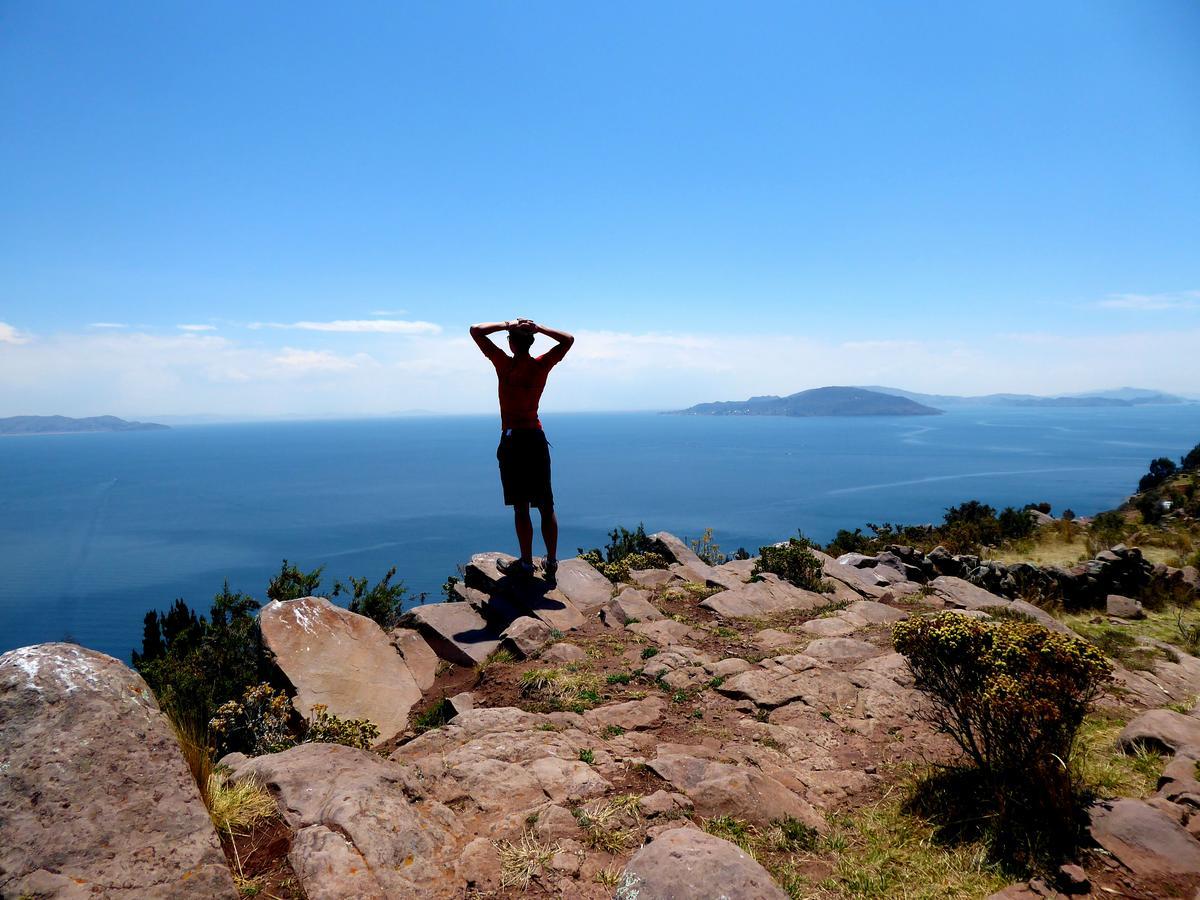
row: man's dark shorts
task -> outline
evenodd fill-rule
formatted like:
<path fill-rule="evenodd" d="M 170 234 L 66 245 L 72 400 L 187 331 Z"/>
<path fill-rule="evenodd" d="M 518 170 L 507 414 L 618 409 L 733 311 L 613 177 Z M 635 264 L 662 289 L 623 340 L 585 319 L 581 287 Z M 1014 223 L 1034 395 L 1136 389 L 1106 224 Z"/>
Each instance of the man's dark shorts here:
<path fill-rule="evenodd" d="M 551 483 L 551 462 L 548 442 L 543 431 L 539 429 L 506 429 L 502 434 L 497 451 L 505 504 L 512 505 L 527 503 L 544 511 L 553 508 L 553 497 Z"/>

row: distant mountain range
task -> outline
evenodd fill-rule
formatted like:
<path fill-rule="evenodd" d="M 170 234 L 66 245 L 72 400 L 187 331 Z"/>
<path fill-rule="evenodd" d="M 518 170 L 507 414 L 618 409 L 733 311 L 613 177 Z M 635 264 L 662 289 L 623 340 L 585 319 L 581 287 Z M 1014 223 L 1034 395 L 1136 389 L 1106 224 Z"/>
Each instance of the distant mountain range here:
<path fill-rule="evenodd" d="M 865 386 L 866 390 L 902 397 L 919 403 L 940 407 L 968 405 L 974 406 L 1075 407 L 1123 407 L 1188 403 L 1193 402 L 1181 397 L 1154 390 L 1126 387 L 1114 389 L 1051 397 L 1023 394 L 1002 393 L 972 396 L 924 394 L 890 387 L 878 386 Z"/>
<path fill-rule="evenodd" d="M 752 397 L 747 400 L 704 403 L 676 412 L 686 415 L 741 416 L 779 416 L 802 417 L 831 416 L 901 416 L 937 415 L 943 412 L 910 398 L 875 390 L 856 387 L 830 386 L 803 391 L 787 396 L 771 395 Z"/>
<path fill-rule="evenodd" d="M 1158 391 L 1130 387 L 1053 397 L 1006 393 L 972 396 L 927 394 L 880 386 L 830 386 L 803 391 L 786 396 L 768 395 L 752 397 L 744 401 L 724 401 L 704 403 L 673 412 L 677 414 L 727 416 L 903 416 L 940 414 L 944 408 L 963 406 L 1055 407 L 1125 407 L 1191 403 L 1196 401 Z"/>
<path fill-rule="evenodd" d="M 112 416 L 104 416 L 81 418 L 73 418 L 62 416 L 17 416 L 0 419 L 0 435 L 49 434 L 110 432 L 165 430 L 168 426 L 156 423 L 131 422 Z"/>

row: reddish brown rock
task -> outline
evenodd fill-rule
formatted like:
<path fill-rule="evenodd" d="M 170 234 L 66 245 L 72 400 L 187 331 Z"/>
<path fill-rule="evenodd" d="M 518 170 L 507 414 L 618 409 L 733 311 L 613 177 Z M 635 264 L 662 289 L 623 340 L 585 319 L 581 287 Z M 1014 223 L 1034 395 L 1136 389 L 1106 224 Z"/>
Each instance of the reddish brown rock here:
<path fill-rule="evenodd" d="M 193 898 L 234 898 L 238 896 L 215 831 L 171 729 L 144 680 L 113 657 L 72 644 L 52 643 L 12 650 L 0 657 L 0 897 L 100 897 L 131 900 L 150 897 Z"/>
<path fill-rule="evenodd" d="M 289 601 L 268 603 L 260 612 L 259 621 L 264 644 L 295 689 L 293 704 L 300 714 L 308 717 L 314 705 L 324 704 L 330 713 L 345 718 L 366 719 L 377 725 L 381 742 L 405 730 L 410 709 L 422 696 L 414 676 L 383 630 L 372 619 L 344 610 L 324 598 L 310 597 Z"/>
<path fill-rule="evenodd" d="M 660 747 L 660 755 L 649 764 L 655 772 L 692 800 L 698 813 L 704 816 L 730 815 L 761 826 L 791 817 L 818 831 L 825 830 L 825 821 L 808 802 L 773 778 L 752 767 L 734 765 L 687 755 L 661 755 L 668 747 Z"/>
<path fill-rule="evenodd" d="M 445 870 L 453 863 L 463 832 L 454 812 L 428 796 L 427 789 L 410 769 L 373 753 L 335 744 L 302 744 L 283 752 L 255 757 L 233 771 L 236 780 L 254 776 L 271 790 L 281 815 L 296 834 L 289 859 L 309 898 L 383 897 L 454 897 L 454 888 L 444 883 Z"/>
<path fill-rule="evenodd" d="M 676 828 L 663 832 L 636 853 L 626 866 L 614 894 L 614 900 L 787 900 L 787 896 L 763 867 L 736 845 L 694 828 Z"/>
<path fill-rule="evenodd" d="M 1091 837 L 1136 875 L 1151 877 L 1159 876 L 1190 875 L 1200 878 L 1200 843 L 1167 814 L 1138 799 L 1122 799 L 1112 803 L 1097 804 L 1091 811 Z"/>

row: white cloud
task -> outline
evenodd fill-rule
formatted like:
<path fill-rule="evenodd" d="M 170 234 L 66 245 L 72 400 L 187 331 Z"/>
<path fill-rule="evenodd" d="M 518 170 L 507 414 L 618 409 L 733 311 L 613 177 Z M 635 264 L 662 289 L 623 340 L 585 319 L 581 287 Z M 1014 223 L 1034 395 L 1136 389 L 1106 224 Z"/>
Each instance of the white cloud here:
<path fill-rule="evenodd" d="M 181 331 L 192 332 L 216 331 L 216 326 L 205 324 L 180 324 L 175 327 Z"/>
<path fill-rule="evenodd" d="M 21 344 L 25 343 L 29 340 L 29 336 L 17 330 L 15 327 L 4 322 L 0 322 L 0 343 L 17 344 Z"/>
<path fill-rule="evenodd" d="M 796 336 L 780 334 L 577 332 L 575 346 L 550 379 L 543 405 L 544 410 L 673 409 L 704 401 L 787 393 L 830 384 L 881 384 L 927 392 L 972 394 L 1007 391 L 1047 394 L 1080 392 L 1117 382 L 1189 394 L 1200 393 L 1200 372 L 1194 364 L 1194 348 L 1200 345 L 1200 329 L 1177 329 L 1108 335 L 1012 334 L 985 333 L 954 341 Z M 0 413 L 114 414 L 137 418 L 159 414 L 213 413 L 243 416 L 380 414 L 416 407 L 446 412 L 495 412 L 495 377 L 492 368 L 465 334 L 411 335 L 401 344 L 371 344 L 371 355 L 338 347 L 247 343 L 207 332 L 86 331 L 33 337 L 2 325 L 0 335 Z M 534 352 L 542 352 L 552 342 L 539 336 Z"/>
<path fill-rule="evenodd" d="M 1181 291 L 1183 292 L 1148 294 L 1116 294 L 1097 304 L 1100 308 L 1141 311 L 1178 310 L 1200 308 L 1200 291 Z"/>
<path fill-rule="evenodd" d="M 441 327 L 434 323 L 422 321 L 411 321 L 392 319 L 370 319 L 368 320 L 338 320 L 322 322 L 312 321 L 302 321 L 291 323 L 253 323 L 248 327 L 259 328 L 289 329 L 322 332 L 361 333 L 372 333 L 422 335 L 437 334 L 441 332 Z"/>
<path fill-rule="evenodd" d="M 277 365 L 294 372 L 335 372 L 358 368 L 361 361 L 370 360 L 365 354 L 352 358 L 340 356 L 328 351 L 312 351 L 286 347 L 271 360 Z"/>
<path fill-rule="evenodd" d="M 87 327 L 94 329 L 124 329 L 129 327 L 127 323 L 105 322 L 93 322 Z"/>

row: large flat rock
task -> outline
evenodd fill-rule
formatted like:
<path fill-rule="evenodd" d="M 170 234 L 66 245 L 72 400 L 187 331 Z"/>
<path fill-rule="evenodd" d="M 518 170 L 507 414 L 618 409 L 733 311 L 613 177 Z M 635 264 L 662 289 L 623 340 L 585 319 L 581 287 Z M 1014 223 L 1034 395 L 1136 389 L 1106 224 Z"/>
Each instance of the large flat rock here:
<path fill-rule="evenodd" d="M 149 688 L 139 676 L 112 657 L 71 644 L 53 643 L 21 648 L 0 656 L 0 897 L 13 897 L 198 898 L 234 898 L 238 896 L 213 826 L 176 741 Z"/>
<path fill-rule="evenodd" d="M 253 776 L 269 787 L 286 822 L 295 831 L 290 860 L 309 898 L 456 897 L 445 873 L 463 831 L 451 810 L 427 796 L 427 790 L 407 767 L 369 752 L 334 744 L 303 744 L 283 752 L 252 758 L 234 769 L 235 780 Z"/>
<path fill-rule="evenodd" d="M 593 611 L 606 604 L 612 596 L 614 586 L 607 578 L 587 562 L 576 557 L 560 561 L 555 584 L 559 591 L 578 609 L 585 614 Z"/>
<path fill-rule="evenodd" d="M 386 741 L 406 728 L 409 711 L 421 698 L 421 691 L 407 664 L 381 628 L 371 619 L 345 610 L 318 596 L 268 603 L 260 612 L 259 621 L 264 643 L 295 689 L 293 704 L 301 715 L 309 715 L 314 705 L 323 703 L 329 712 L 343 718 L 368 719 L 378 727 L 381 741 Z"/>
<path fill-rule="evenodd" d="M 1200 757 L 1200 719 L 1168 709 L 1152 709 L 1140 714 L 1127 724 L 1118 737 L 1118 745 L 1123 749 L 1131 752 L 1142 746 L 1171 753 L 1185 753 L 1190 756 Z"/>
<path fill-rule="evenodd" d="M 787 896 L 761 865 L 736 845 L 693 827 L 672 829 L 661 834 L 651 843 L 641 848 L 628 863 L 617 886 L 615 896 L 619 900 L 761 900 L 786 900 Z"/>
<path fill-rule="evenodd" d="M 672 754 L 659 756 L 648 764 L 650 768 L 693 801 L 696 812 L 703 816 L 731 815 L 762 827 L 791 816 L 820 832 L 826 829 L 824 818 L 806 801 L 777 780 L 752 767 L 735 765 L 693 756 Z"/>
<path fill-rule="evenodd" d="M 416 608 L 407 613 L 403 623 L 417 629 L 440 658 L 456 665 L 469 666 L 477 665 L 500 646 L 500 635 L 480 614 L 471 604 L 464 602 L 448 602 L 428 605 Z"/>
<path fill-rule="evenodd" d="M 519 616 L 531 616 L 540 619 L 549 627 L 563 633 L 583 626 L 588 619 L 558 584 L 539 576 L 507 576 L 498 568 L 501 562 L 514 560 L 512 556 L 496 552 L 474 554 L 464 570 L 464 579 L 467 586 L 484 594 L 488 598 L 480 611 L 485 619 L 501 630 Z M 589 603 L 599 598 L 599 586 L 583 567 L 592 568 L 580 559 L 567 569 L 565 577 L 567 589 L 575 591 Z M 611 585 L 604 579 L 608 594 L 604 598 L 605 603 L 611 594 Z M 596 577 L 603 578 L 599 573 L 592 569 Z"/>
<path fill-rule="evenodd" d="M 1125 798 L 1112 803 L 1098 804 L 1090 809 L 1092 839 L 1137 875 L 1145 877 L 1187 875 L 1200 876 L 1200 844 L 1179 823 L 1162 811 L 1140 800 Z"/>
<path fill-rule="evenodd" d="M 785 582 L 765 580 L 746 584 L 715 594 L 698 604 L 721 616 L 728 618 L 743 618 L 764 617 L 783 611 L 816 609 L 828 605 L 830 599 L 817 593 L 799 588 Z"/>

